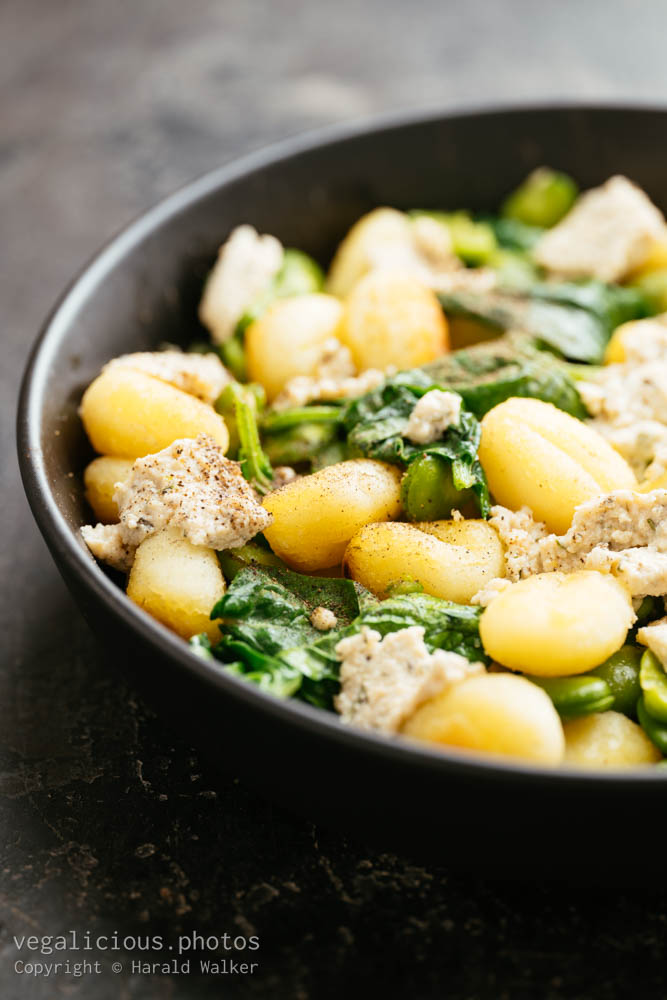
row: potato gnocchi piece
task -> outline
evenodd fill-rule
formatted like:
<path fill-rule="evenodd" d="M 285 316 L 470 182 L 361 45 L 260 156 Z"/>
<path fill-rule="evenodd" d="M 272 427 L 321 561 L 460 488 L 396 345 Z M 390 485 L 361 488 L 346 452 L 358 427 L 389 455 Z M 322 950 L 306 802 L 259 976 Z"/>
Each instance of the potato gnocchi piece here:
<path fill-rule="evenodd" d="M 551 531 L 562 534 L 568 530 L 576 507 L 583 502 L 613 490 L 637 488 L 636 478 L 628 464 L 595 430 L 550 404 L 531 398 L 512 398 L 491 409 L 483 418 L 479 458 L 486 474 L 490 490 L 499 504 L 515 511 L 527 506 L 538 521 L 544 522 Z"/>
<path fill-rule="evenodd" d="M 167 528 L 145 539 L 136 551 L 127 586 L 127 593 L 131 600 L 169 628 L 185 638 L 203 632 L 213 641 L 220 635 L 217 623 L 210 620 L 210 611 L 225 592 L 225 583 L 216 554 L 213 550 L 194 545 L 183 537 L 177 529 Z"/>
<path fill-rule="evenodd" d="M 273 523 L 263 532 L 273 551 L 290 566 L 302 572 L 310 572 L 331 567 L 340 563 L 351 538 L 364 524 L 396 518 L 400 512 L 400 471 L 393 466 L 367 459 L 355 459 L 329 466 L 311 475 L 304 476 L 265 497 L 264 507 L 273 517 Z"/>
<path fill-rule="evenodd" d="M 345 553 L 344 562 L 348 574 L 378 596 L 385 597 L 391 585 L 405 580 L 418 582 L 428 594 L 459 603 L 470 603 L 472 597 L 494 578 L 504 575 L 504 560 L 502 546 L 493 528 L 482 520 L 428 522 L 411 524 L 393 522 L 369 524 L 361 528 L 351 540 Z"/>
<path fill-rule="evenodd" d="M 200 434 L 208 434 L 225 452 L 230 440 L 223 418 L 204 402 L 161 380 L 133 369 L 120 366 L 108 368 L 89 385 L 82 399 L 80 413 L 87 434 L 95 450 L 101 454 L 134 459 L 163 450 L 179 438 L 195 438 Z"/>
<path fill-rule="evenodd" d="M 356 285 L 347 299 L 338 333 L 340 340 L 350 349 L 354 363 L 360 371 L 370 368 L 385 369 L 392 365 L 401 370 L 421 365 L 436 358 L 448 350 L 449 343 L 447 322 L 435 293 L 413 276 L 381 271 L 369 273 Z"/>
<path fill-rule="evenodd" d="M 655 764 L 663 757 L 640 726 L 621 713 L 612 711 L 590 715 L 565 723 L 565 750 L 564 763 L 577 767 L 602 768 L 623 768 Z"/>
<path fill-rule="evenodd" d="M 118 522 L 119 518 L 118 507 L 114 499 L 117 483 L 123 483 L 128 479 L 131 472 L 133 463 L 133 459 L 118 458 L 107 456 L 100 456 L 89 463 L 84 472 L 84 482 L 86 499 L 93 511 L 97 520 L 103 524 L 112 524 Z"/>
<path fill-rule="evenodd" d="M 269 399 L 275 398 L 292 378 L 299 376 L 316 376 L 322 368 L 343 377 L 352 376 L 355 371 L 349 353 L 336 338 L 343 308 L 339 300 L 329 295 L 314 293 L 278 300 L 258 319 L 249 326 L 245 335 L 246 356 L 249 378 L 262 384 Z"/>
<path fill-rule="evenodd" d="M 635 618 L 631 600 L 625 588 L 611 575 L 590 571 L 580 571 L 569 574 L 558 572 L 537 574 L 520 581 L 501 591 L 484 611 L 480 620 L 480 635 L 485 650 L 495 660 L 505 667 L 543 677 L 568 676 L 583 673 L 600 664 L 621 647 Z"/>
<path fill-rule="evenodd" d="M 538 687 L 522 677 L 499 673 L 490 673 L 466 679 L 424 703 L 403 726 L 402 732 L 412 738 L 464 749 L 513 757 L 539 764 L 554 766 L 561 762 L 564 752 L 564 740 L 562 723 L 548 695 Z"/>

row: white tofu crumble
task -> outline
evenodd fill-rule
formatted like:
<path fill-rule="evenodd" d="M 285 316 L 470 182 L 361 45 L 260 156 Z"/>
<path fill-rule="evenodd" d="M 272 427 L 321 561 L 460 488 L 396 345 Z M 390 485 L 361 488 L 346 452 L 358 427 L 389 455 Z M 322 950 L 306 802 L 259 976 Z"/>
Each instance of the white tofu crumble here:
<path fill-rule="evenodd" d="M 335 706 L 343 721 L 367 729 L 396 733 L 421 704 L 453 684 L 485 671 L 483 664 L 470 662 L 459 654 L 440 650 L 430 653 L 424 642 L 424 628 L 414 625 L 382 637 L 377 631 L 364 626 L 358 634 L 342 640 L 336 645 L 336 654 L 341 660 L 340 676 L 341 690 L 335 701 Z"/>
<path fill-rule="evenodd" d="M 285 251 L 279 240 L 270 235 L 260 235 L 251 225 L 241 225 L 235 229 L 220 249 L 217 261 L 207 279 L 199 309 L 200 320 L 210 331 L 214 343 L 223 343 L 233 335 L 239 321 L 252 302 L 268 288 L 282 266 Z"/>
<path fill-rule="evenodd" d="M 345 398 L 357 398 L 379 387 L 385 380 L 389 372 L 376 369 L 368 369 L 360 374 L 341 378 L 326 376 L 296 376 L 289 380 L 281 392 L 274 400 L 272 406 L 276 410 L 281 410 L 304 406 L 315 401 L 332 401 Z"/>
<path fill-rule="evenodd" d="M 506 590 L 512 586 L 512 582 L 506 578 L 495 578 L 490 581 L 474 595 L 471 600 L 471 604 L 486 608 L 497 597 Z"/>
<path fill-rule="evenodd" d="M 328 631 L 332 629 L 337 625 L 338 619 L 334 612 L 327 608 L 322 606 L 318 606 L 312 612 L 310 616 L 310 622 L 313 627 L 319 631 Z"/>
<path fill-rule="evenodd" d="M 490 523 L 495 527 L 506 548 L 505 558 L 507 578 L 514 582 L 524 577 L 543 572 L 590 570 L 611 573 L 624 584 L 633 598 L 667 594 L 667 490 L 658 489 L 644 494 L 622 489 L 592 499 L 576 507 L 570 530 L 563 535 L 548 534 L 543 523 L 534 521 L 528 507 L 514 513 L 501 507 L 492 508 Z M 485 595 L 481 590 L 474 603 L 482 603 Z M 484 590 L 495 587 L 495 579 Z"/>
<path fill-rule="evenodd" d="M 655 242 L 667 236 L 663 215 L 642 190 L 623 176 L 615 176 L 599 187 L 588 191 L 581 195 L 563 220 L 543 235 L 535 246 L 533 253 L 538 264 L 559 275 L 569 277 L 594 277 L 606 282 L 619 282 L 645 261 Z"/>
<path fill-rule="evenodd" d="M 646 362 L 663 360 L 667 359 L 667 312 L 663 314 L 639 320 L 627 322 L 615 331 L 620 333 L 620 337 L 625 357 L 625 364 L 637 365 Z"/>
<path fill-rule="evenodd" d="M 403 435 L 416 444 L 427 444 L 439 439 L 449 427 L 458 425 L 460 421 L 462 404 L 461 396 L 454 392 L 436 389 L 432 389 L 424 394 L 418 401 L 412 411 L 403 431 Z"/>
<path fill-rule="evenodd" d="M 667 616 L 649 624 L 637 630 L 637 639 L 639 643 L 648 647 L 661 663 L 663 666 L 667 667 Z"/>
<path fill-rule="evenodd" d="M 94 526 L 86 525 L 81 527 L 81 534 L 88 548 L 95 557 L 118 571 L 126 573 L 131 569 L 136 551 L 136 546 L 125 542 L 120 524 L 112 524 L 108 525 L 99 523 Z"/>
<path fill-rule="evenodd" d="M 103 371 L 112 368 L 127 367 L 144 372 L 172 385 L 212 405 L 225 387 L 233 378 L 224 366 L 217 355 L 212 352 L 206 354 L 188 353 L 177 350 L 166 350 L 155 352 L 139 352 L 121 356 L 112 360 L 105 365 Z"/>
<path fill-rule="evenodd" d="M 542 562 L 538 546 L 539 542 L 549 534 L 543 522 L 535 521 L 529 507 L 523 507 L 517 512 L 498 505 L 491 508 L 489 523 L 497 531 L 505 550 L 505 568 L 507 578 L 513 582 L 542 571 Z"/>
<path fill-rule="evenodd" d="M 112 531 L 100 531 L 100 526 L 82 529 L 83 537 L 94 555 L 114 565 L 122 562 L 122 569 L 131 565 L 134 551 L 145 538 L 167 526 L 177 529 L 191 544 L 219 550 L 240 547 L 271 523 L 271 516 L 259 503 L 251 486 L 244 478 L 239 464 L 226 459 L 216 442 L 205 434 L 195 439 L 180 439 L 160 452 L 136 460 L 128 479 L 117 486 L 114 498 L 119 510 L 120 524 L 108 526 Z"/>

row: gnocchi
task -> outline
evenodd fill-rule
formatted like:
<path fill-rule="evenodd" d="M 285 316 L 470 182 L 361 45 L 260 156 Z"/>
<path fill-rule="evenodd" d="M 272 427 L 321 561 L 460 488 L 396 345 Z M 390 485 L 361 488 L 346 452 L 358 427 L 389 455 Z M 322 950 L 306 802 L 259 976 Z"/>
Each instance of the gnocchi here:
<path fill-rule="evenodd" d="M 373 523 L 363 526 L 351 539 L 344 556 L 344 564 L 349 575 L 381 598 L 385 596 L 393 584 L 414 580 L 427 594 L 465 604 L 492 579 L 504 575 L 504 559 L 502 546 L 494 529 L 484 521 L 462 520 L 458 521 L 441 521 L 413 525 L 400 522 Z"/>
<path fill-rule="evenodd" d="M 569 528 L 575 508 L 584 501 L 616 489 L 632 489 L 637 487 L 636 478 L 628 464 L 595 430 L 548 403 L 528 398 L 512 398 L 491 409 L 483 418 L 479 456 L 492 493 L 499 503 L 513 510 L 528 506 L 537 520 L 544 522 L 551 531 L 561 534 Z"/>
<path fill-rule="evenodd" d="M 394 467 L 376 461 L 360 459 L 340 463 L 288 484 L 265 498 L 264 507 L 272 515 L 273 523 L 263 532 L 273 551 L 290 566 L 303 572 L 310 572 L 335 566 L 340 563 L 350 540 L 364 524 L 397 518 L 400 512 L 400 471 Z"/>

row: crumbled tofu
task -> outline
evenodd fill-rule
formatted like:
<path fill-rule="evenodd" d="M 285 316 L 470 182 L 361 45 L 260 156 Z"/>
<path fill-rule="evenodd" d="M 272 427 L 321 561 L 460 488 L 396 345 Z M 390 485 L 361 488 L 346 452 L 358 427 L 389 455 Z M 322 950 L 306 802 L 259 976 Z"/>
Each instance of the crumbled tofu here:
<path fill-rule="evenodd" d="M 563 276 L 576 277 L 594 277 L 607 282 L 619 282 L 646 260 L 656 240 L 665 239 L 665 218 L 643 191 L 623 176 L 615 176 L 602 185 L 583 194 L 563 220 L 541 237 L 533 251 L 537 263 L 551 271 Z"/>
<path fill-rule="evenodd" d="M 364 626 L 359 634 L 342 640 L 336 645 L 336 654 L 342 660 L 340 671 L 341 691 L 335 700 L 335 706 L 343 721 L 363 728 L 395 733 L 423 702 L 457 682 L 484 671 L 482 663 L 472 663 L 458 654 L 440 650 L 430 653 L 424 642 L 424 628 L 413 626 L 387 635 L 383 639 L 377 631 Z"/>
<path fill-rule="evenodd" d="M 667 617 L 665 617 L 637 630 L 637 639 L 639 643 L 647 646 L 664 666 L 667 666 Z"/>
<path fill-rule="evenodd" d="M 618 331 L 622 333 L 621 340 L 625 357 L 625 363 L 634 365 L 646 362 L 664 360 L 667 356 L 667 312 L 660 315 L 625 323 Z"/>
<path fill-rule="evenodd" d="M 412 275 L 429 287 L 437 289 L 443 277 L 459 270 L 463 270 L 463 265 L 454 252 L 448 228 L 428 216 L 420 216 L 413 220 L 397 212 L 391 232 L 385 227 L 381 238 L 365 247 L 370 271 L 383 270 Z"/>
<path fill-rule="evenodd" d="M 180 439 L 160 452 L 136 460 L 128 479 L 117 485 L 114 500 L 118 506 L 120 522 L 113 533 L 90 527 L 82 529 L 84 539 L 95 554 L 112 564 L 122 561 L 124 566 L 131 565 L 134 551 L 145 538 L 168 526 L 176 529 L 192 544 L 220 550 L 241 546 L 271 523 L 271 515 L 259 504 L 252 488 L 243 477 L 239 464 L 226 459 L 216 442 L 205 434 L 195 439 Z"/>
<path fill-rule="evenodd" d="M 341 343 L 336 337 L 329 337 L 322 346 L 320 356 L 315 367 L 314 376 L 320 379 L 342 380 L 356 374 L 356 370 L 349 348 Z"/>
<path fill-rule="evenodd" d="M 260 235 L 251 225 L 243 225 L 236 228 L 220 249 L 217 261 L 207 280 L 199 309 L 200 321 L 209 329 L 215 343 L 222 343 L 232 336 L 240 319 L 256 297 L 265 291 L 282 266 L 284 251 L 281 242 L 271 235 Z"/>
<path fill-rule="evenodd" d="M 550 535 L 539 543 L 538 548 L 542 572 L 558 571 L 569 572 L 584 569 L 612 573 L 625 585 L 633 597 L 667 594 L 667 490 L 639 493 L 628 490 L 620 490 L 589 500 L 576 508 L 570 530 L 563 536 Z"/>
<path fill-rule="evenodd" d="M 379 387 L 385 380 L 389 372 L 376 369 L 369 369 L 356 376 L 341 378 L 310 376 L 296 376 L 290 380 L 272 403 L 274 410 L 282 410 L 303 406 L 315 401 L 331 401 L 344 398 L 348 399 L 357 398 Z"/>
<path fill-rule="evenodd" d="M 593 416 L 590 425 L 605 437 L 631 466 L 639 478 L 643 478 L 648 467 L 658 455 L 667 451 L 667 358 L 639 363 L 612 364 L 600 370 L 591 382 L 578 382 L 577 387 L 588 410 Z"/>
<path fill-rule="evenodd" d="M 86 525 L 81 528 L 81 535 L 92 554 L 99 560 L 122 572 L 129 572 L 133 562 L 136 546 L 127 544 L 124 540 L 121 526 L 117 524 L 106 525 L 99 523 L 94 526 Z"/>
<path fill-rule="evenodd" d="M 538 546 L 539 541 L 549 534 L 544 523 L 534 521 L 530 508 L 524 507 L 515 512 L 499 505 L 492 508 L 489 522 L 497 531 L 505 549 L 505 560 L 507 577 L 513 582 L 542 571 L 542 562 Z"/>
<path fill-rule="evenodd" d="M 512 586 L 512 582 L 506 578 L 495 578 L 490 581 L 472 597 L 471 604 L 485 608 L 497 597 L 504 591 Z"/>
<path fill-rule="evenodd" d="M 667 553 L 658 551 L 650 546 L 631 548 L 618 552 L 600 546 L 593 549 L 585 559 L 583 568 L 611 573 L 623 584 L 633 598 L 633 606 L 645 596 L 661 596 L 667 594 Z"/>
<path fill-rule="evenodd" d="M 550 536 L 547 542 L 540 543 L 543 559 L 548 551 L 558 560 L 558 552 L 576 556 L 589 553 L 594 547 L 603 546 L 617 552 L 637 546 L 650 546 L 660 551 L 667 551 L 667 490 L 657 490 L 646 493 L 640 493 L 629 490 L 617 490 L 582 503 L 576 508 L 569 532 L 558 538 Z"/>
<path fill-rule="evenodd" d="M 137 460 L 127 481 L 119 486 L 114 495 L 126 541 L 138 545 L 149 535 L 167 526 L 178 527 L 191 543 L 220 551 L 242 545 L 269 525 L 271 517 L 258 502 L 251 486 L 244 478 L 239 464 L 225 458 L 219 446 L 209 436 L 201 435 L 196 439 L 180 439 L 160 452 Z"/>
<path fill-rule="evenodd" d="M 464 521 L 466 519 L 459 509 L 453 508 L 450 512 L 450 519 L 456 522 Z"/>
<path fill-rule="evenodd" d="M 270 492 L 274 492 L 300 477 L 293 467 L 286 466 L 278 466 L 273 469 L 273 477 Z"/>
<path fill-rule="evenodd" d="M 187 353 L 177 350 L 168 350 L 156 352 L 140 352 L 121 356 L 110 361 L 103 370 L 116 367 L 129 367 L 146 373 L 171 384 L 189 394 L 193 395 L 210 404 L 214 403 L 225 386 L 232 380 L 232 376 L 223 365 L 218 356 L 212 352 L 207 354 Z"/>
<path fill-rule="evenodd" d="M 314 628 L 320 631 L 328 631 L 332 629 L 337 625 L 338 619 L 334 612 L 327 608 L 322 606 L 317 606 L 310 615 L 310 622 Z"/>
<path fill-rule="evenodd" d="M 426 444 L 439 439 L 450 426 L 456 426 L 460 420 L 462 404 L 461 396 L 454 392 L 432 389 L 424 394 L 416 404 L 403 431 L 403 435 L 416 444 Z"/>

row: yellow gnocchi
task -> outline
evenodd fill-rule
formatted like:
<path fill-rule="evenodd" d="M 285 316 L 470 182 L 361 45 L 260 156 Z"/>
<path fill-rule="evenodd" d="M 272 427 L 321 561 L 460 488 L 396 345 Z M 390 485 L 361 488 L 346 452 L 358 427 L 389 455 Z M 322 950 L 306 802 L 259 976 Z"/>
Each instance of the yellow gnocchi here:
<path fill-rule="evenodd" d="M 357 459 L 336 464 L 294 481 L 266 497 L 263 505 L 272 515 L 274 522 L 263 532 L 273 551 L 290 566 L 304 572 L 311 572 L 340 564 L 349 541 L 362 526 L 368 523 L 396 518 L 400 512 L 400 471 L 393 466 L 367 459 Z"/>
<path fill-rule="evenodd" d="M 414 277 L 387 271 L 376 271 L 369 274 L 357 283 L 346 300 L 338 334 L 341 341 L 350 349 L 354 362 L 360 371 L 371 368 L 385 369 L 390 366 L 409 368 L 424 364 L 438 357 L 448 349 L 448 328 L 446 319 L 435 294 Z"/>
<path fill-rule="evenodd" d="M 617 489 L 632 489 L 637 487 L 636 477 L 627 463 L 597 431 L 549 403 L 527 398 L 511 398 L 490 410 L 483 418 L 479 457 L 487 477 L 490 490 L 498 503 L 513 510 L 528 506 L 537 520 L 545 523 L 550 531 L 562 534 L 569 528 L 575 507 L 596 496 Z"/>
<path fill-rule="evenodd" d="M 565 743 L 561 721 L 551 701 L 544 691 L 522 677 L 490 672 L 464 680 L 424 703 L 403 726 L 403 733 L 412 738 L 459 748 L 511 757 L 551 766 L 559 764 L 563 758 Z"/>
<path fill-rule="evenodd" d="M 418 582 L 427 594 L 465 604 L 494 577 L 504 576 L 504 558 L 502 545 L 495 531 L 487 522 L 468 520 L 411 524 L 392 522 L 367 524 L 353 536 L 345 552 L 344 563 L 348 574 L 380 597 L 384 597 L 392 585 L 407 581 Z"/>
<path fill-rule="evenodd" d="M 93 381 L 84 394 L 80 409 L 81 418 L 91 443 L 98 453 L 117 457 L 136 458 L 160 451 L 180 438 L 195 438 L 200 434 L 206 434 L 213 438 L 224 452 L 228 448 L 229 436 L 223 419 L 213 408 L 195 397 L 161 380 L 134 369 L 118 366 L 108 368 Z"/>
<path fill-rule="evenodd" d="M 558 572 L 537 574 L 513 584 L 498 595 L 483 612 L 480 622 L 480 635 L 485 649 L 492 658 L 507 668 L 544 677 L 567 676 L 583 673 L 600 664 L 621 647 L 635 618 L 632 602 L 625 588 L 612 575 L 589 571 L 580 571 L 569 574 Z"/>

